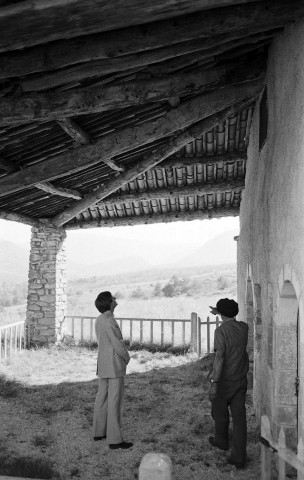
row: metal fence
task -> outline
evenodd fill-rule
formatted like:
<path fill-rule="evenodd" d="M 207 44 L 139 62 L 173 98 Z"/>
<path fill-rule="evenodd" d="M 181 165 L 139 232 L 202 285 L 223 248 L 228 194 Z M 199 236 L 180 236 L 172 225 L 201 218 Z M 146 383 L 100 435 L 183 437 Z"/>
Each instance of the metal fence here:
<path fill-rule="evenodd" d="M 12 357 L 18 353 L 23 349 L 26 348 L 26 344 L 25 323 L 23 320 L 18 322 L 14 323 L 3 326 L 0 327 L 0 362 L 8 358 Z"/>

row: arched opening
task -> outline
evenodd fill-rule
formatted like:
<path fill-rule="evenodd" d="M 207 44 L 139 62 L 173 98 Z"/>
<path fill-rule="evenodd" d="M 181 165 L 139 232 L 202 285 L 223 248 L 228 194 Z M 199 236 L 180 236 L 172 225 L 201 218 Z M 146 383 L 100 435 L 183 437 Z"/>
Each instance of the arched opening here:
<path fill-rule="evenodd" d="M 275 360 L 276 364 L 275 399 L 278 431 L 283 425 L 286 435 L 286 442 L 288 447 L 296 449 L 298 437 L 298 393 L 299 337 L 298 333 L 299 317 L 299 304 L 293 284 L 289 281 L 285 281 L 280 292 L 275 340 Z"/>

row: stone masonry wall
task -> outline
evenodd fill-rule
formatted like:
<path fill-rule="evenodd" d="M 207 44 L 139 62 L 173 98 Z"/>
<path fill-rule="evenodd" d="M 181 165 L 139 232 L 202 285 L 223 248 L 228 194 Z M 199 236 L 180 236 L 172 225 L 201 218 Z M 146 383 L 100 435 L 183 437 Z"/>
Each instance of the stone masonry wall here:
<path fill-rule="evenodd" d="M 54 342 L 60 339 L 63 333 L 63 322 L 66 311 L 67 298 L 66 293 L 66 264 L 65 243 L 66 233 L 64 229 L 57 229 L 46 225 L 38 228 L 32 227 L 31 248 L 29 270 L 28 297 L 27 302 L 27 324 L 29 331 L 31 343 L 38 344 L 46 344 Z"/>

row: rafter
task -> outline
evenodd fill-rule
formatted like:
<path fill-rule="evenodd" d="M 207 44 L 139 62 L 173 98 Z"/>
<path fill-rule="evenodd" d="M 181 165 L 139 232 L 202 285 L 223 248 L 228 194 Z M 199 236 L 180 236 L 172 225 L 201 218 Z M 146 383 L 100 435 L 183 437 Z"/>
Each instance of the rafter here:
<path fill-rule="evenodd" d="M 50 183 L 49 182 L 45 182 L 43 183 L 36 183 L 35 186 L 37 188 L 53 195 L 56 195 L 77 200 L 81 200 L 84 196 L 77 191 L 72 189 L 68 189 L 60 187 L 56 187 Z"/>
<path fill-rule="evenodd" d="M 39 220 L 29 216 L 16 213 L 9 212 L 2 210 L 0 210 L 0 218 L 4 220 L 12 221 L 21 223 L 33 226 L 37 226 L 41 224 L 40 223 Z"/>
<path fill-rule="evenodd" d="M 214 155 L 194 156 L 190 157 L 182 156 L 173 156 L 166 159 L 163 162 L 159 163 L 155 169 L 160 168 L 167 168 L 174 167 L 176 168 L 181 167 L 185 167 L 195 165 L 199 165 L 216 164 L 221 163 L 242 161 L 247 159 L 247 152 L 240 152 L 236 153 L 232 152 L 233 153 L 218 154 Z"/>
<path fill-rule="evenodd" d="M 198 93 L 208 89 L 244 81 L 257 77 L 264 71 L 264 66 L 256 62 L 241 70 L 233 65 L 229 67 L 215 67 L 211 70 L 198 69 L 190 73 L 179 74 L 169 77 L 129 82 L 121 85 L 92 87 L 69 92 L 57 92 L 45 94 L 32 94 L 11 98 L 7 97 L 0 99 L 0 125 L 11 125 L 37 121 L 44 121 L 60 117 L 68 117 L 111 110 L 118 108 L 141 105 L 147 102 L 165 101 L 173 97 Z M 90 143 L 89 136 L 72 120 L 65 119 L 59 121 L 61 126 L 75 139 L 83 137 L 82 143 Z"/>
<path fill-rule="evenodd" d="M 123 194 L 116 194 L 112 195 L 105 200 L 97 203 L 98 206 L 107 206 L 119 203 L 142 201 L 149 201 L 157 199 L 168 199 L 180 196 L 187 196 L 192 195 L 199 196 L 207 194 L 216 193 L 234 190 L 243 190 L 245 187 L 245 181 L 243 180 L 236 180 L 229 182 L 197 184 L 180 187 L 174 186 L 166 188 L 152 189 L 144 191 L 134 192 Z"/>
<path fill-rule="evenodd" d="M 145 224 L 166 223 L 181 221 L 186 222 L 184 221 L 200 220 L 218 218 L 234 216 L 232 217 L 239 216 L 239 207 L 223 207 L 208 210 L 208 209 L 192 211 L 191 210 L 184 212 L 173 212 L 158 214 L 145 215 L 119 218 L 120 217 L 105 219 L 102 218 L 98 220 L 92 219 L 89 221 L 77 221 L 68 223 L 64 228 L 68 230 L 102 227 L 128 226 L 141 225 Z"/>
<path fill-rule="evenodd" d="M 96 0 L 90 3 L 90 8 L 81 0 L 76 0 L 72 2 L 64 0 L 53 2 L 35 2 L 28 0 L 9 5 L 0 9 L 0 28 L 1 34 L 0 51 L 23 48 L 64 38 L 71 38 L 99 32 L 127 27 L 130 25 L 143 24 L 217 7 L 238 5 L 243 3 L 247 4 L 254 0 L 202 0 L 195 0 L 188 2 L 181 0 L 172 1 L 168 0 L 135 0 L 106 2 L 102 0 Z M 243 11 L 245 15 L 248 5 Z"/>
<path fill-rule="evenodd" d="M 0 157 L 0 169 L 1 169 L 7 172 L 15 172 L 17 169 L 15 165 L 11 162 L 5 159 Z"/>
<path fill-rule="evenodd" d="M 46 160 L 40 164 L 34 164 L 20 172 L 12 173 L 0 179 L 0 197 L 10 192 L 15 192 L 40 182 L 49 181 L 79 171 L 124 152 L 131 150 L 154 140 L 171 135 L 178 130 L 186 128 L 202 119 L 228 108 L 232 112 L 231 106 L 245 98 L 253 99 L 258 95 L 263 87 L 264 80 L 260 79 L 240 85 L 227 87 L 214 92 L 203 95 L 180 105 L 159 119 L 141 124 L 132 128 L 126 128 L 103 137 L 93 145 L 83 146 L 59 156 Z M 188 137 L 188 143 L 193 139 Z M 211 128 L 215 124 L 211 123 Z M 154 166 L 150 165 L 147 169 Z"/>
<path fill-rule="evenodd" d="M 169 156 L 173 155 L 178 150 L 192 141 L 197 137 L 207 132 L 236 112 L 247 106 L 252 102 L 252 97 L 250 100 L 246 99 L 233 107 L 229 107 L 198 122 L 173 139 L 165 146 L 158 149 L 149 157 L 128 170 L 119 177 L 106 183 L 92 193 L 85 196 L 85 198 L 77 204 L 67 209 L 62 213 L 56 216 L 53 220 L 54 224 L 59 227 L 63 225 L 73 218 L 79 213 L 93 205 L 113 193 L 125 184 L 131 181 L 142 173 L 155 166 Z"/>
<path fill-rule="evenodd" d="M 224 16 L 219 10 L 217 19 L 222 21 L 219 35 L 207 36 L 206 31 L 205 18 L 206 12 L 200 12 L 196 14 L 176 19 L 172 19 L 147 25 L 144 30 L 140 27 L 131 27 L 123 29 L 119 33 L 111 31 L 82 38 L 81 42 L 77 39 L 59 41 L 44 45 L 39 45 L 30 49 L 0 54 L 0 79 L 6 79 L 12 77 L 22 77 L 35 73 L 65 68 L 72 65 L 134 54 L 151 50 L 159 49 L 173 45 L 200 39 L 200 50 L 209 49 L 246 36 L 250 42 L 254 40 L 251 36 L 280 27 L 283 19 L 261 15 L 255 16 L 255 21 L 250 24 L 248 20 L 245 26 L 241 18 L 232 30 L 226 12 Z"/>
<path fill-rule="evenodd" d="M 136 54 L 85 63 L 70 67 L 59 71 L 47 72 L 45 74 L 37 75 L 33 78 L 26 78 L 19 80 L 19 84 L 23 92 L 34 92 L 45 91 L 63 85 L 76 83 L 80 85 L 81 80 L 103 76 L 118 72 L 122 72 L 137 69 L 149 68 L 155 64 L 166 72 L 166 65 L 165 61 L 170 60 L 174 62 L 191 55 L 196 57 L 198 61 L 209 59 L 213 60 L 214 57 L 249 44 L 248 50 L 253 50 L 259 47 L 262 42 L 269 42 L 274 34 L 270 33 L 254 35 L 253 38 L 247 37 L 228 42 L 214 47 L 207 50 L 203 48 L 201 39 L 151 51 L 143 52 Z"/>
<path fill-rule="evenodd" d="M 69 135 L 78 143 L 82 145 L 88 144 L 92 141 L 88 133 L 74 121 L 72 119 L 68 118 L 63 118 L 65 119 L 58 119 L 57 121 L 58 123 L 65 131 Z"/>

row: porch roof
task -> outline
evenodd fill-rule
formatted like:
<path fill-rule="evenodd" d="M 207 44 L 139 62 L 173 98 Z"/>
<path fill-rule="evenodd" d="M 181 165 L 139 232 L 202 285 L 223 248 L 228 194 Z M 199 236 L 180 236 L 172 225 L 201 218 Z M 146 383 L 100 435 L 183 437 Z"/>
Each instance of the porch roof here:
<path fill-rule="evenodd" d="M 55 225 L 67 228 L 126 225 L 238 215 L 242 191 L 245 185 L 246 151 L 254 104 L 263 89 L 268 47 L 273 38 L 288 23 L 304 15 L 304 4 L 299 0 L 273 2 L 244 0 L 199 0 L 183 1 L 155 0 L 89 1 L 14 1 L 0 0 L 0 175 L 0 217 L 34 224 L 45 218 Z"/>

